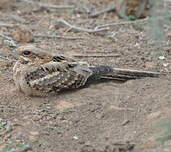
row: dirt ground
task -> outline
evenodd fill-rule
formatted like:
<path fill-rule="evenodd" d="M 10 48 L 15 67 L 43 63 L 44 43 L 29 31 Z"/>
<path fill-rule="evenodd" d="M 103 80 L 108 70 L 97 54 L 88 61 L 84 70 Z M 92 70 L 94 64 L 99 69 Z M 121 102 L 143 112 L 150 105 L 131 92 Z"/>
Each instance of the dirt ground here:
<path fill-rule="evenodd" d="M 84 61 L 88 61 L 91 64 L 106 64 L 115 67 L 137 69 L 165 72 L 168 73 L 157 78 L 148 78 L 136 80 L 131 80 L 124 83 L 112 82 L 114 81 L 93 84 L 82 89 L 67 92 L 53 96 L 45 97 L 28 97 L 17 91 L 12 79 L 12 67 L 15 62 L 11 63 L 2 59 L 0 62 L 0 152 L 20 152 L 24 151 L 33 152 L 162 152 L 171 152 L 171 117 L 171 80 L 169 71 L 171 71 L 171 44 L 168 36 L 163 46 L 157 49 L 156 43 L 154 44 L 150 38 L 150 32 L 149 23 L 138 24 L 129 24 L 117 25 L 110 27 L 105 31 L 94 33 L 80 32 L 76 32 L 54 21 L 61 18 L 76 26 L 92 29 L 97 26 L 113 22 L 122 22 L 123 20 L 118 18 L 115 12 L 106 13 L 94 18 L 88 17 L 87 11 L 99 10 L 107 7 L 113 5 L 113 1 L 91 0 L 70 1 L 64 0 L 42 0 L 41 2 L 57 5 L 74 5 L 73 9 L 47 9 L 31 3 L 27 3 L 19 0 L 12 0 L 0 7 L 0 23 L 14 24 L 18 26 L 25 25 L 34 35 L 34 40 L 31 44 L 56 53 L 73 55 L 71 54 L 114 54 L 114 57 L 101 57 L 103 58 L 88 57 L 80 58 Z M 11 58 L 7 53 L 11 52 L 16 47 L 10 47 L 4 36 L 0 36 L 0 45 L 1 55 Z M 9 27 L 0 26 L 0 33 L 12 38 L 12 33 L 18 28 L 14 26 Z M 52 35 L 62 35 L 65 37 L 77 37 L 75 40 L 41 37 L 37 34 Z M 26 43 L 13 41 L 17 47 Z M 11 15 L 17 15 L 19 18 Z M 0 3 L 6 2 L 2 0 Z"/>

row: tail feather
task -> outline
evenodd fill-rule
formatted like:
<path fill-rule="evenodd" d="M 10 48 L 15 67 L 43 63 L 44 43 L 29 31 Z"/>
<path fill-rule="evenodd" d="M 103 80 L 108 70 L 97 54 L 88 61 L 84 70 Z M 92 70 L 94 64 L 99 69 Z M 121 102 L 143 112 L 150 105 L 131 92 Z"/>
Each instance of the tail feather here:
<path fill-rule="evenodd" d="M 117 68 L 113 68 L 109 66 L 100 65 L 98 66 L 91 66 L 89 67 L 92 71 L 93 72 L 89 79 L 90 80 L 92 80 L 107 79 L 119 80 L 124 81 L 132 79 L 138 79 L 146 77 L 157 77 L 161 74 L 157 72 L 146 71 L 138 70 L 125 69 Z"/>

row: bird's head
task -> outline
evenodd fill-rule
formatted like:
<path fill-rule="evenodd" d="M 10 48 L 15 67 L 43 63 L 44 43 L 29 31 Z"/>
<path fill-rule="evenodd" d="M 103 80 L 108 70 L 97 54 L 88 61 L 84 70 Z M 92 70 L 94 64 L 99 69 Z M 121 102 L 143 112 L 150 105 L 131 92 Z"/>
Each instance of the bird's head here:
<path fill-rule="evenodd" d="M 35 65 L 37 65 L 35 64 L 39 65 L 43 63 L 46 63 L 52 60 L 52 55 L 48 52 L 30 45 L 31 46 L 21 46 L 17 49 L 17 53 L 19 56 L 20 61 L 22 64 Z"/>

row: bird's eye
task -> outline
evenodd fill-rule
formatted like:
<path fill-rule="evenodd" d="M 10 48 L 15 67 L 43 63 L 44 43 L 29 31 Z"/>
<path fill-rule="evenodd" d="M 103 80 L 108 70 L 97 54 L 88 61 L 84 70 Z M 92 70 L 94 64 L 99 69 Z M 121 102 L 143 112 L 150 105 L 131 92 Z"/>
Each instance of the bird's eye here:
<path fill-rule="evenodd" d="M 27 50 L 24 50 L 23 53 L 23 55 L 27 56 L 31 54 L 31 51 Z"/>

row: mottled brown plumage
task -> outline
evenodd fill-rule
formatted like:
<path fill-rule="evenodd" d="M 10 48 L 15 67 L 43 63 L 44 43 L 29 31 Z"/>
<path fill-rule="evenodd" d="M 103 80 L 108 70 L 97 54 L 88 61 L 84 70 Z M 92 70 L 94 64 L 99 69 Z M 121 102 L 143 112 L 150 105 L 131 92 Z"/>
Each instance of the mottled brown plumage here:
<path fill-rule="evenodd" d="M 57 92 L 65 89 L 74 88 L 78 88 L 84 85 L 91 74 L 92 73 L 90 69 L 88 68 L 88 64 L 83 62 L 78 62 L 74 59 L 68 58 L 61 56 L 54 56 L 51 54 L 38 48 L 36 48 L 32 46 L 24 46 L 18 48 L 17 52 L 20 57 L 19 61 L 17 61 L 13 69 L 13 75 L 14 81 L 18 89 L 28 95 L 41 95 L 45 93 L 53 92 Z"/>
<path fill-rule="evenodd" d="M 152 77 L 154 76 L 158 76 L 158 73 L 152 72 L 132 70 L 126 71 L 128 70 L 113 68 L 105 65 L 99 66 L 89 66 L 89 64 L 85 62 L 81 62 L 74 59 L 68 57 L 62 56 L 53 55 L 47 52 L 33 46 L 22 46 L 17 49 L 17 52 L 20 57 L 16 63 L 13 69 L 13 78 L 16 85 L 19 90 L 23 92 L 27 95 L 43 95 L 48 94 L 52 92 L 58 92 L 66 89 L 79 88 L 85 85 L 86 83 L 98 80 L 99 79 L 109 79 L 126 80 L 139 78 L 148 76 Z"/>

